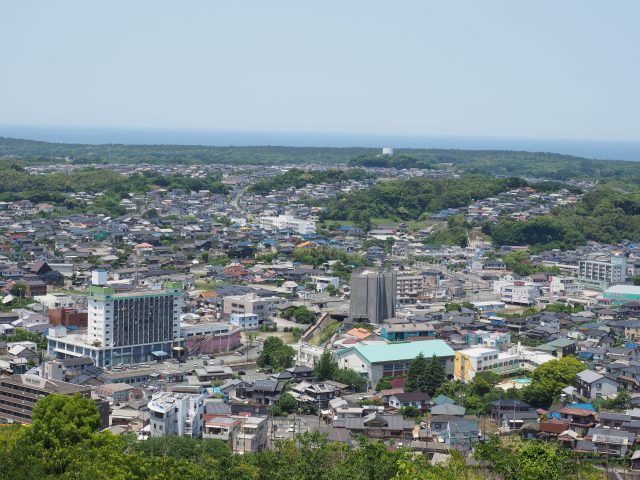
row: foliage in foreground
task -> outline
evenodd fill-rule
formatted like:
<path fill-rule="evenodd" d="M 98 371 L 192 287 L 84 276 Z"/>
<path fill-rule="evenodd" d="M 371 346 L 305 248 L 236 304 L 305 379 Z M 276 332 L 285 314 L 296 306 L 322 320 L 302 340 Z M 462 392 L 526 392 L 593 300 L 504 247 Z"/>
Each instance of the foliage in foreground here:
<path fill-rule="evenodd" d="M 13 426 L 0 429 L 1 480 L 21 478 L 58 479 L 161 480 L 165 479 L 214 480 L 431 480 L 478 479 L 485 478 L 562 480 L 576 474 L 576 468 L 580 469 L 580 478 L 599 479 L 594 471 L 582 465 L 571 464 L 571 453 L 553 444 L 538 442 L 504 444 L 493 438 L 484 446 L 478 447 L 477 458 L 483 462 L 480 468 L 468 466 L 462 457 L 454 451 L 450 461 L 444 465 L 431 466 L 424 456 L 402 449 L 390 450 L 382 443 L 359 438 L 351 445 L 328 441 L 325 436 L 315 433 L 301 435 L 295 440 L 280 441 L 273 450 L 242 455 L 233 455 L 225 443 L 217 440 L 198 440 L 177 436 L 137 441 L 133 436 L 115 436 L 108 433 L 97 433 L 99 414 L 93 401 L 78 396 L 70 397 L 52 395 L 39 402 L 34 412 L 32 426 L 21 427 Z"/>

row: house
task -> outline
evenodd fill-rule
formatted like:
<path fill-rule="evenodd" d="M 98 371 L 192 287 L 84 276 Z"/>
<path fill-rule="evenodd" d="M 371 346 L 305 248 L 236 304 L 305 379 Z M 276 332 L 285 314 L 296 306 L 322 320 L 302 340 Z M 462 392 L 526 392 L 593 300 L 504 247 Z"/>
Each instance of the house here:
<path fill-rule="evenodd" d="M 420 409 L 425 409 L 429 403 L 430 397 L 428 393 L 422 392 L 405 392 L 393 394 L 389 398 L 389 406 L 399 409 L 400 408 L 412 407 Z"/>
<path fill-rule="evenodd" d="M 413 438 L 413 431 L 416 425 L 414 421 L 410 419 L 405 419 L 400 415 L 395 415 L 383 414 L 375 412 L 360 418 L 347 418 L 335 420 L 333 424 L 334 428 L 339 429 L 345 429 L 351 436 L 364 435 L 370 438 L 379 439 L 404 439 L 409 440 Z"/>
<path fill-rule="evenodd" d="M 310 379 L 314 378 L 315 374 L 314 369 L 307 366 L 297 365 L 290 368 L 286 369 L 287 372 L 291 374 L 291 378 L 298 379 Z"/>
<path fill-rule="evenodd" d="M 472 448 L 472 444 L 479 440 L 480 434 L 479 424 L 477 420 L 468 420 L 460 418 L 451 418 L 446 423 L 445 427 L 437 436 L 446 444 L 448 448 L 454 449 L 465 453 L 470 452 Z"/>
<path fill-rule="evenodd" d="M 593 451 L 597 453 L 604 454 L 608 456 L 619 457 L 625 456 L 631 449 L 635 442 L 635 434 L 619 430 L 611 430 L 600 428 L 590 428 L 586 435 L 586 439 L 591 441 L 593 445 Z"/>
<path fill-rule="evenodd" d="M 568 406 L 558 410 L 561 419 L 569 422 L 570 428 L 578 433 L 582 433 L 583 434 L 587 432 L 589 428 L 595 427 L 596 423 L 596 411 Z"/>
<path fill-rule="evenodd" d="M 213 439 L 217 439 L 227 443 L 233 452 L 241 454 L 260 451 L 265 449 L 267 445 L 268 435 L 268 417 L 264 416 L 241 415 L 224 415 L 204 414 L 204 421 L 203 438 Z"/>
<path fill-rule="evenodd" d="M 614 395 L 618 392 L 618 385 L 616 381 L 602 374 L 589 370 L 583 370 L 577 374 L 577 383 L 576 387 L 578 395 L 586 399 L 592 399 Z"/>
<path fill-rule="evenodd" d="M 329 401 L 341 395 L 341 390 L 339 386 L 333 385 L 327 382 L 313 383 L 307 381 L 303 381 L 292 386 L 290 392 L 300 403 L 312 403 L 315 405 L 320 405 L 321 408 L 326 408 Z"/>
<path fill-rule="evenodd" d="M 575 355 L 577 348 L 577 342 L 573 340 L 566 338 L 559 338 L 546 343 L 545 343 L 534 348 L 536 350 L 542 351 L 550 354 L 558 358 L 562 358 L 571 355 Z"/>
<path fill-rule="evenodd" d="M 538 420 L 538 414 L 531 406 L 524 402 L 517 400 L 499 400 L 491 402 L 491 419 L 504 428 L 508 428 L 512 430 L 520 427 L 525 423 Z"/>
<path fill-rule="evenodd" d="M 251 384 L 243 384 L 236 388 L 236 394 L 240 399 L 248 398 L 254 403 L 266 405 L 273 405 L 279 400 L 284 392 L 284 385 L 282 382 L 275 380 L 258 380 Z"/>

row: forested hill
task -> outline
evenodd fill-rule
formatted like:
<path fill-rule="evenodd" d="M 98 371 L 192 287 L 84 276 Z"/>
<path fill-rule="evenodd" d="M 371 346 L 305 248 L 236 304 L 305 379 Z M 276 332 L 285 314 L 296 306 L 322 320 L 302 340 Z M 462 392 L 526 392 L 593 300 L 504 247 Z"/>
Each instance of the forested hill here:
<path fill-rule="evenodd" d="M 177 145 L 130 145 L 116 144 L 92 145 L 53 143 L 0 137 L 0 161 L 28 163 L 57 163 L 63 160 L 81 164 L 100 163 L 181 163 L 262 164 L 266 165 L 319 163 L 324 164 L 348 163 L 352 166 L 402 168 L 446 168 L 452 166 L 470 173 L 484 173 L 493 175 L 542 177 L 563 180 L 574 178 L 596 179 L 603 178 L 640 177 L 640 162 L 593 160 L 567 155 L 515 151 L 436 149 L 396 149 L 396 156 L 380 156 L 378 148 L 347 148 L 260 146 L 243 147 L 233 146 L 224 147 Z"/>
<path fill-rule="evenodd" d="M 371 188 L 343 195 L 329 201 L 321 217 L 324 220 L 345 220 L 354 221 L 365 225 L 373 218 L 384 218 L 401 221 L 418 220 L 429 214 L 448 208 L 456 208 L 468 205 L 473 200 L 493 196 L 501 192 L 526 185 L 521 178 L 494 178 L 483 175 L 468 175 L 457 179 L 432 180 L 428 179 L 395 180 L 380 183 Z"/>
<path fill-rule="evenodd" d="M 182 145 L 136 145 L 110 144 L 94 145 L 55 143 L 0 137 L 0 160 L 19 159 L 27 163 L 58 163 L 63 159 L 67 159 L 73 163 L 85 164 L 96 163 L 140 163 L 163 164 L 193 163 L 208 164 L 262 164 L 267 165 L 315 163 L 326 164 L 346 163 L 355 156 L 378 153 L 380 149 L 364 148 L 285 147 L 281 146 L 233 146 L 225 147 Z"/>
<path fill-rule="evenodd" d="M 635 162 L 616 160 L 595 160 L 553 153 L 492 150 L 456 150 L 430 149 L 428 150 L 397 150 L 397 154 L 393 156 L 379 155 L 367 153 L 351 159 L 348 165 L 356 167 L 381 167 L 401 169 L 408 168 L 441 168 L 452 165 L 469 173 L 482 173 L 494 175 L 536 177 L 560 180 L 577 179 L 587 179 L 592 180 L 614 178 L 621 178 L 627 176 L 640 176 L 640 162 Z"/>

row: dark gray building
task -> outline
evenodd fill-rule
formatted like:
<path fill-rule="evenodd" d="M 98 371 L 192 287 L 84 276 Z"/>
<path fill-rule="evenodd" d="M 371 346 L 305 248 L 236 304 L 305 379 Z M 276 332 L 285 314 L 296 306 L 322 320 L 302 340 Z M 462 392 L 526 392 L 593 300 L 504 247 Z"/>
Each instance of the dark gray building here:
<path fill-rule="evenodd" d="M 388 270 L 369 268 L 356 270 L 352 275 L 350 286 L 350 302 L 349 317 L 355 321 L 362 321 L 377 324 L 384 320 L 395 316 L 396 296 L 396 272 L 392 269 Z"/>

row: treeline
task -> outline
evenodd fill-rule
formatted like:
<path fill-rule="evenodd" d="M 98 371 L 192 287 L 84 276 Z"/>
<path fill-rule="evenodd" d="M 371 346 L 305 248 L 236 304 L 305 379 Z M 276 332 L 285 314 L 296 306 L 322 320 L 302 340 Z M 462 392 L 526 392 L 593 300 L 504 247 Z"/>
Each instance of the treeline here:
<path fill-rule="evenodd" d="M 423 158 L 417 158 L 407 154 L 389 155 L 364 154 L 349 160 L 349 165 L 356 167 L 385 168 L 405 169 L 409 168 L 426 169 L 433 169 L 438 163 L 434 160 Z"/>
<path fill-rule="evenodd" d="M 484 233 L 490 235 L 496 245 L 531 245 L 535 251 L 557 248 L 570 249 L 584 244 L 589 240 L 605 243 L 615 243 L 625 240 L 640 241 L 640 193 L 628 193 L 602 188 L 586 193 L 575 206 L 558 209 L 549 216 L 539 217 L 526 221 L 503 220 L 495 224 L 487 224 L 483 226 Z"/>
<path fill-rule="evenodd" d="M 294 164 L 349 164 L 353 166 L 404 168 L 438 168 L 449 164 L 470 173 L 487 173 L 508 176 L 526 176 L 565 180 L 575 178 L 595 179 L 640 178 L 640 164 L 636 162 L 593 160 L 573 156 L 550 153 L 490 150 L 416 149 L 398 149 L 395 156 L 378 156 L 379 149 L 367 148 L 289 147 L 276 146 L 228 147 L 173 145 L 136 145 L 108 144 L 96 145 L 53 143 L 0 137 L 0 161 L 28 164 L 59 163 L 62 159 L 77 164 L 108 163 L 141 163 L 164 164 L 188 163 L 207 164 L 248 164 L 271 165 Z"/>
<path fill-rule="evenodd" d="M 108 169 L 83 169 L 70 172 L 59 172 L 47 174 L 31 174 L 18 166 L 0 166 L 0 201 L 13 201 L 25 199 L 37 202 L 45 201 L 59 204 L 69 201 L 65 194 L 82 192 L 95 193 L 103 192 L 121 197 L 129 193 L 143 193 L 155 188 L 194 190 L 209 190 L 214 193 L 227 193 L 228 189 L 217 175 L 203 178 L 188 177 L 180 175 L 163 176 L 152 172 L 146 172 L 128 176 Z"/>
<path fill-rule="evenodd" d="M 349 444 L 328 441 L 325 436 L 315 433 L 300 435 L 294 440 L 278 441 L 273 449 L 255 453 L 246 452 L 242 455 L 232 452 L 226 444 L 218 440 L 202 440 L 173 436 L 137 441 L 133 435 L 114 436 L 108 433 L 96 433 L 101 421 L 94 401 L 79 396 L 71 397 L 51 395 L 39 401 L 33 413 L 33 424 L 27 427 L 11 426 L 0 428 L 1 480 L 29 479 L 122 480 L 335 480 L 343 479 L 362 480 L 446 480 L 494 478 L 498 476 L 507 480 L 532 480 L 536 479 L 561 480 L 578 477 L 593 479 L 605 478 L 592 468 L 576 463 L 572 453 L 554 443 L 511 441 L 503 444 L 496 436 L 484 446 L 479 443 L 476 457 L 481 463 L 477 466 L 468 465 L 455 450 L 447 463 L 432 466 L 425 456 L 403 448 L 389 449 L 384 443 L 359 437 Z"/>
<path fill-rule="evenodd" d="M 347 163 L 350 158 L 366 153 L 372 153 L 379 149 L 362 148 L 294 147 L 272 146 L 230 146 L 226 147 L 187 145 L 140 145 L 106 144 L 97 145 L 56 143 L 0 137 L 0 160 L 4 158 L 13 163 L 17 160 L 29 164 L 59 163 L 63 159 L 75 164 L 136 163 L 165 164 L 250 164 L 269 165 L 292 164 L 326 164 Z"/>
<path fill-rule="evenodd" d="M 284 190 L 290 188 L 301 188 L 308 184 L 316 185 L 323 183 L 327 183 L 332 184 L 352 180 L 360 181 L 371 177 L 365 170 L 356 168 L 347 170 L 335 170 L 337 169 L 308 171 L 295 168 L 280 175 L 260 179 L 247 190 L 251 193 L 260 194 L 267 194 L 274 191 Z"/>
<path fill-rule="evenodd" d="M 405 221 L 424 218 L 424 214 L 437 212 L 443 209 L 467 206 L 472 200 L 486 198 L 510 189 L 526 186 L 524 180 L 517 178 L 494 178 L 484 175 L 467 175 L 457 179 L 445 179 L 441 180 L 423 179 L 397 180 L 382 182 L 371 188 L 343 195 L 329 201 L 321 216 L 321 220 L 347 220 L 365 224 L 373 218 L 384 218 Z"/>

